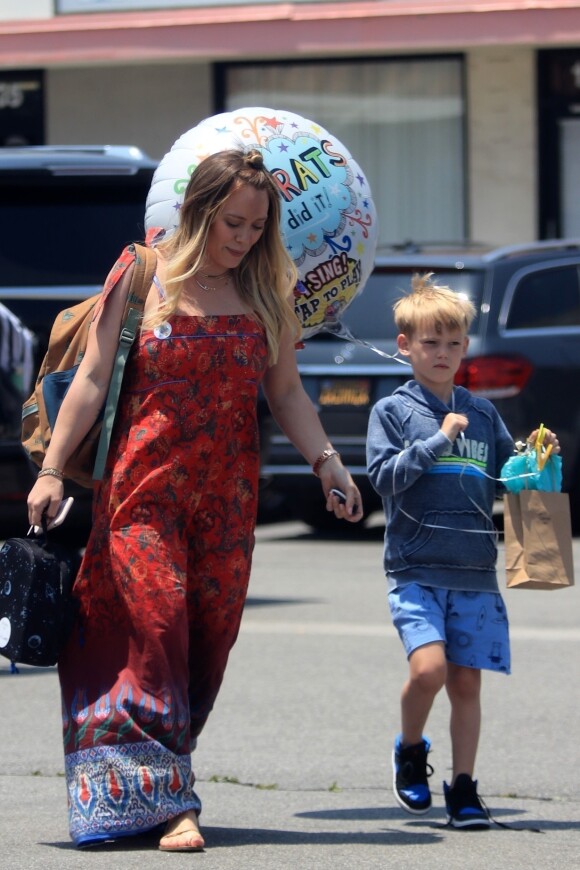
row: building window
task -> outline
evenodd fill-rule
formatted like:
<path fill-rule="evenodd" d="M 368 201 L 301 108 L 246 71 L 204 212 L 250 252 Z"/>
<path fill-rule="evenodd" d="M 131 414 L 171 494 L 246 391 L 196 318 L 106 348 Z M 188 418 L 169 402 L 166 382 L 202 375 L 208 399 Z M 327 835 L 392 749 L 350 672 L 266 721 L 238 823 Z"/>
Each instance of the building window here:
<path fill-rule="evenodd" d="M 34 71 L 20 70 L 14 71 L 2 70 L 0 74 L 0 147 L 38 145 L 44 144 L 44 76 L 42 71 Z"/>
<path fill-rule="evenodd" d="M 577 237 L 580 233 L 580 209 L 578 203 L 578 190 L 580 183 L 580 48 L 542 50 L 538 52 L 538 115 L 540 219 L 539 233 L 541 238 Z"/>
<path fill-rule="evenodd" d="M 462 242 L 466 237 L 465 105 L 462 57 L 446 57 L 390 59 L 375 61 L 298 62 L 226 64 L 218 68 L 218 84 L 224 112 L 254 106 L 292 111 L 323 126 L 346 146 L 368 177 L 379 217 L 379 247 L 410 242 Z"/>

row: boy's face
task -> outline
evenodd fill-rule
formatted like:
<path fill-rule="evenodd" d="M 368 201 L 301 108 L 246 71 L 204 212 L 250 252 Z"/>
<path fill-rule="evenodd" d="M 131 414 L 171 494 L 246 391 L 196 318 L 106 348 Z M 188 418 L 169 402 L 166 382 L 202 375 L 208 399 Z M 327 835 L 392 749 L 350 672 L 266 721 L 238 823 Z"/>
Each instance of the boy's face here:
<path fill-rule="evenodd" d="M 438 331 L 433 323 L 423 323 L 410 338 L 402 333 L 396 338 L 400 354 L 408 357 L 412 365 L 415 380 L 442 399 L 447 400 L 450 394 L 455 376 L 468 347 L 468 338 L 461 329 L 450 329 L 444 326 Z"/>

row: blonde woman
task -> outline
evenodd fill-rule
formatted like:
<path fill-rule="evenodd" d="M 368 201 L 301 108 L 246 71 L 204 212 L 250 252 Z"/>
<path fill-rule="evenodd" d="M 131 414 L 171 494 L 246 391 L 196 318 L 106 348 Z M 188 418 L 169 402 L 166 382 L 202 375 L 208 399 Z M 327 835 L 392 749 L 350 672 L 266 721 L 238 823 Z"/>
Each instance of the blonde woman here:
<path fill-rule="evenodd" d="M 302 385 L 296 367 L 294 345 L 298 335 L 291 300 L 297 274 L 280 235 L 280 202 L 277 188 L 259 152 L 224 151 L 205 158 L 191 177 L 180 214 L 180 226 L 169 239 L 156 242 L 157 271 L 147 299 L 142 328 L 128 361 L 104 478 L 95 492 L 93 527 L 75 587 L 80 609 L 78 624 L 59 662 L 71 836 L 79 848 L 165 826 L 158 846 L 165 851 L 201 851 L 205 845 L 197 821 L 201 805 L 195 792 L 190 754 L 214 704 L 240 624 L 250 572 L 256 514 L 259 459 L 256 402 L 260 383 L 277 422 L 320 477 L 327 508 L 352 523 L 363 515 L 360 493 L 334 450 Z M 43 467 L 28 499 L 30 523 L 39 524 L 42 514 L 53 517 L 63 495 L 62 468 L 103 407 L 133 264 L 126 257 L 113 269 L 80 368 L 63 403 Z M 345 505 L 329 492 L 335 486 L 346 493 Z"/>

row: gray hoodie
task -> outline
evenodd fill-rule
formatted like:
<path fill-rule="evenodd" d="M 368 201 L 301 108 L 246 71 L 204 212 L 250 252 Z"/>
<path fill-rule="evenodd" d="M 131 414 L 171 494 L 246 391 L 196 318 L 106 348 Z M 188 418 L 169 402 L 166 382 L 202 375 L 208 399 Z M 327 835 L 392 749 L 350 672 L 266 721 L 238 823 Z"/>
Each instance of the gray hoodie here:
<path fill-rule="evenodd" d="M 488 400 L 476 397 L 461 387 L 454 387 L 452 403 L 448 406 L 417 382 L 411 380 L 375 405 L 369 419 L 367 446 L 368 473 L 371 483 L 382 498 L 386 519 L 384 564 L 391 586 L 409 582 L 445 589 L 497 592 L 496 561 L 497 556 L 496 537 L 491 517 L 494 499 L 501 486 L 496 481 L 505 462 L 514 451 L 514 443 L 497 411 Z M 452 443 L 440 430 L 443 419 L 451 411 L 468 416 L 468 428 Z"/>

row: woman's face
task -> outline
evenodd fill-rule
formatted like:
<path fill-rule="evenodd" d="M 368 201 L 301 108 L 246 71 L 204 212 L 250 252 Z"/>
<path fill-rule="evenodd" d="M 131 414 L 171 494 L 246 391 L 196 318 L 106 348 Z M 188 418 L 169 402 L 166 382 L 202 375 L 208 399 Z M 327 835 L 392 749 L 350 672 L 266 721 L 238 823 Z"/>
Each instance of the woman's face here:
<path fill-rule="evenodd" d="M 210 227 L 203 269 L 206 274 L 218 274 L 228 269 L 236 269 L 243 259 L 262 234 L 268 218 L 269 204 L 268 193 L 248 185 L 242 185 L 235 189 L 226 200 Z"/>

